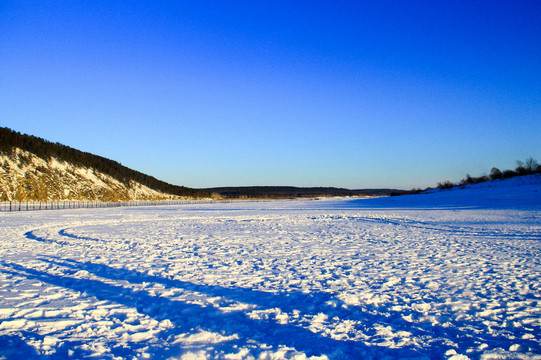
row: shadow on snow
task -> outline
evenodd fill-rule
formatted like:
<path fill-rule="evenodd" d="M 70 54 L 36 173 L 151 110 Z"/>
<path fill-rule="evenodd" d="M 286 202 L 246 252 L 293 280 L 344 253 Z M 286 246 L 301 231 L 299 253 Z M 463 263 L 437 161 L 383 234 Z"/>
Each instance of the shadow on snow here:
<path fill-rule="evenodd" d="M 239 338 L 213 345 L 216 356 L 226 353 L 237 353 L 241 347 L 249 348 L 256 357 L 265 350 L 259 349 L 258 344 L 266 344 L 275 351 L 282 347 L 293 348 L 309 356 L 326 355 L 331 358 L 344 359 L 399 357 L 417 357 L 442 358 L 445 351 L 451 348 L 447 340 L 452 340 L 461 349 L 471 348 L 482 342 L 507 349 L 514 341 L 505 337 L 497 337 L 482 330 L 481 324 L 464 322 L 455 327 L 443 327 L 437 324 L 407 322 L 403 318 L 406 313 L 391 310 L 391 305 L 376 307 L 363 307 L 347 306 L 330 294 L 319 292 L 306 293 L 295 291 L 273 293 L 245 288 L 199 284 L 147 274 L 133 270 L 119 269 L 105 265 L 58 258 L 43 258 L 39 260 L 64 268 L 61 275 L 53 274 L 12 263 L 5 263 L 3 272 L 44 282 L 90 295 L 101 301 L 113 302 L 131 308 L 158 321 L 167 320 L 172 321 L 173 327 L 156 334 L 155 342 L 128 342 L 128 346 L 114 345 L 111 349 L 112 356 L 133 357 L 138 349 L 149 346 L 152 358 L 163 359 L 182 354 L 181 345 L 170 345 L 176 336 L 202 330 L 218 333 L 225 336 L 236 334 Z M 123 281 L 133 284 L 153 283 L 162 285 L 168 288 L 174 288 L 256 305 L 256 310 L 279 309 L 287 314 L 297 309 L 303 316 L 324 313 L 330 318 L 337 316 L 342 320 L 356 320 L 356 325 L 374 343 L 378 337 L 376 325 L 386 326 L 393 332 L 404 331 L 425 339 L 425 348 L 417 348 L 413 345 L 397 348 L 384 347 L 384 338 L 380 338 L 383 346 L 369 346 L 361 341 L 338 340 L 313 332 L 306 328 L 289 323 L 281 324 L 272 319 L 253 319 L 243 311 L 223 311 L 211 305 L 193 304 L 154 295 L 144 290 L 137 290 L 120 285 Z M 23 351 L 30 352 L 30 347 L 15 337 L 2 336 L 0 344 L 7 342 L 13 343 Z M 73 275 L 82 270 L 115 282 L 115 284 L 100 280 L 79 278 Z M 67 349 L 81 342 L 64 339 L 65 343 L 56 351 L 55 358 L 67 353 Z M 53 242 L 27 231 L 26 238 L 44 242 Z M 459 328 L 468 327 L 474 332 L 468 335 Z M 8 360 L 12 356 L 6 353 Z"/>

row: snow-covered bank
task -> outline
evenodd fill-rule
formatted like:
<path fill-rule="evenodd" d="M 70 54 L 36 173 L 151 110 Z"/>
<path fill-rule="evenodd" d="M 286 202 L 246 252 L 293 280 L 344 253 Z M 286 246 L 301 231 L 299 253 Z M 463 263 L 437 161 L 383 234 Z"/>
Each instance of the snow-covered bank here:
<path fill-rule="evenodd" d="M 478 201 L 475 210 L 457 200 L 449 210 L 420 200 L 452 193 L 353 201 L 336 200 L 221 203 L 137 208 L 85 209 L 0 214 L 0 358 L 60 358 L 247 359 L 316 358 L 341 359 L 427 358 L 438 359 L 529 359 L 541 355 L 541 288 L 541 235 L 540 204 L 524 206 L 508 198 L 505 206 L 492 206 L 520 187 L 498 190 Z M 471 198 L 462 191 L 462 202 Z"/>
<path fill-rule="evenodd" d="M 537 209 L 541 208 L 541 174 L 531 175 L 462 186 L 444 190 L 435 189 L 421 194 L 372 199 L 361 199 L 338 205 L 339 207 L 360 208 L 423 208 L 474 209 Z"/>

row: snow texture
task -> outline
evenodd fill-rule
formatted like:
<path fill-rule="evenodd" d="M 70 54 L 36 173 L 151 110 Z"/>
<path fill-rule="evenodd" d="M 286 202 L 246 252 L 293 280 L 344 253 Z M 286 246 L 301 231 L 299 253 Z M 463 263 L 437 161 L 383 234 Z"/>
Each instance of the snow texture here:
<path fill-rule="evenodd" d="M 540 176 L 532 176 L 428 194 L 379 199 L 218 203 L 172 206 L 64 210 L 0 214 L 0 358 L 184 359 L 541 359 L 541 326 L 540 285 L 541 263 Z"/>

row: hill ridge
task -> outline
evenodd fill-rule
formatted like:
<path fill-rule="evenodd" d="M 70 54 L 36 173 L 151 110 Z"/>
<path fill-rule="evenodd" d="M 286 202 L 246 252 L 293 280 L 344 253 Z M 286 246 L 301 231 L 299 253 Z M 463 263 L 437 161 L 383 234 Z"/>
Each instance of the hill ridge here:
<path fill-rule="evenodd" d="M 236 187 L 220 187 L 206 188 L 205 190 L 218 194 L 224 198 L 277 198 L 303 198 L 326 197 L 373 197 L 380 196 L 399 195 L 407 192 L 402 190 L 382 188 L 384 189 L 361 189 L 353 190 L 344 188 L 330 187 L 306 187 L 284 186 L 238 186 Z"/>
<path fill-rule="evenodd" d="M 3 184 L 0 195 L 0 199 L 24 198 L 30 200 L 38 198 L 48 198 L 53 196 L 57 199 L 66 197 L 55 187 L 62 186 L 63 182 L 62 175 L 69 175 L 81 181 L 86 182 L 81 172 L 90 171 L 99 175 L 107 186 L 98 186 L 101 190 L 97 192 L 87 192 L 83 194 L 75 194 L 77 198 L 105 200 L 131 200 L 137 193 L 136 189 L 144 187 L 147 199 L 170 198 L 208 198 L 212 194 L 205 190 L 169 184 L 154 177 L 129 168 L 116 161 L 97 155 L 81 151 L 59 143 L 54 143 L 35 136 L 20 133 L 5 127 L 0 127 L 0 154 L 2 159 L 0 176 Z M 58 164 L 63 164 L 64 168 L 70 170 L 61 174 Z M 32 167 L 31 163 L 40 164 Z M 22 170 L 17 173 L 16 169 Z M 74 184 L 68 186 L 73 188 Z M 109 186 L 110 190 L 105 190 Z"/>

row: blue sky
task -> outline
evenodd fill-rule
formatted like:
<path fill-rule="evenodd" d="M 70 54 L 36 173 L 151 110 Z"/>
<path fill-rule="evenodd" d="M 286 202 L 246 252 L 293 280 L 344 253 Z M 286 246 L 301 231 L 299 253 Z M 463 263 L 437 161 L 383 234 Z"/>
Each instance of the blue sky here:
<path fill-rule="evenodd" d="M 329 186 L 353 188 L 386 187 L 408 188 L 430 186 L 444 180 L 458 181 L 468 173 L 475 176 L 490 172 L 491 167 L 514 168 L 516 160 L 532 156 L 541 161 L 541 2 L 537 1 L 91 1 L 0 1 L 0 125 L 106 157 L 171 183 L 193 187 L 258 185 Z"/>

